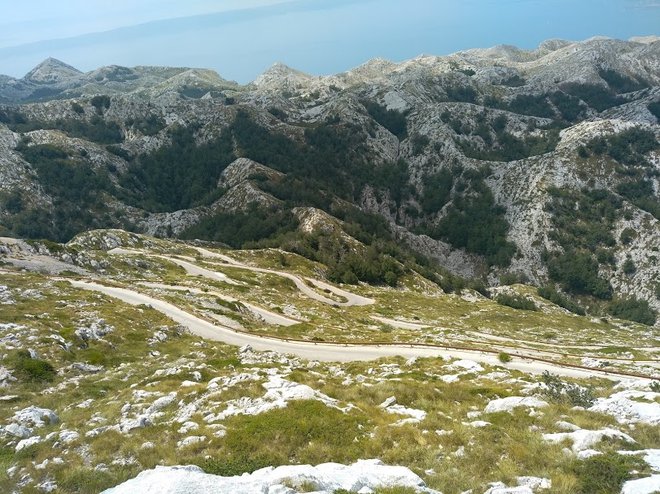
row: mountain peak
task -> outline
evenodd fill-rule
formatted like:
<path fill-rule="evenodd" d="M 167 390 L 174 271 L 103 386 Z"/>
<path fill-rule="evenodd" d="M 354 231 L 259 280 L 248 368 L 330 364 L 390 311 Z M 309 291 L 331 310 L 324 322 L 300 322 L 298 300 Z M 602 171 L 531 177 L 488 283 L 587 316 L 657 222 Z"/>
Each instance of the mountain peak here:
<path fill-rule="evenodd" d="M 59 82 L 83 74 L 79 70 L 55 58 L 49 57 L 35 67 L 25 75 L 24 80 L 36 83 L 46 84 Z"/>
<path fill-rule="evenodd" d="M 277 62 L 255 79 L 254 84 L 258 87 L 270 87 L 275 86 L 279 87 L 283 85 L 294 86 L 309 80 L 313 78 L 310 75 L 292 68 L 281 62 Z"/>

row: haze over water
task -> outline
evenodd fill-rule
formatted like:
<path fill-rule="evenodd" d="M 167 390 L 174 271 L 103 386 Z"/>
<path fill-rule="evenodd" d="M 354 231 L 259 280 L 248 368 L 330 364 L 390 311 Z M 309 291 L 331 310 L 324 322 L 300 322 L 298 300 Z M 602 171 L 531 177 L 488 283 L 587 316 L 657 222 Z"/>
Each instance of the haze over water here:
<path fill-rule="evenodd" d="M 12 19 L 23 7 L 9 6 L 8 0 L 0 0 L 0 7 L 7 3 L 4 20 L 0 22 L 4 35 L 0 40 L 0 73 L 20 77 L 43 59 L 52 56 L 86 71 L 105 65 L 162 65 L 212 68 L 224 77 L 246 83 L 277 61 L 312 74 L 329 74 L 349 69 L 377 56 L 397 61 L 423 54 L 442 55 L 465 49 L 505 44 L 534 49 L 543 40 L 553 38 L 581 40 L 597 35 L 626 39 L 635 36 L 660 34 L 660 0 L 302 0 L 290 1 L 266 0 L 251 2 L 252 8 L 243 8 L 241 2 L 231 2 L 233 10 L 216 13 L 218 7 L 230 8 L 227 2 L 203 2 L 206 10 L 168 9 L 166 0 L 156 15 L 154 3 L 147 0 L 131 2 L 131 15 L 123 19 L 117 10 L 103 22 L 93 22 L 112 13 L 105 11 L 102 2 L 83 21 L 63 5 L 56 19 L 47 17 L 24 25 Z M 28 6 L 34 10 L 41 1 L 34 1 Z"/>

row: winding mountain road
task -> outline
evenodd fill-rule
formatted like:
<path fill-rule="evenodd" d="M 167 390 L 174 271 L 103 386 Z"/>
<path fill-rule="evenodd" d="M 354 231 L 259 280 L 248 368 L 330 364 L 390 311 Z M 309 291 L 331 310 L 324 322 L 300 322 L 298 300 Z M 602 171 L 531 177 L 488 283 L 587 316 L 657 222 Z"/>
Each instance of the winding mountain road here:
<path fill-rule="evenodd" d="M 383 357 L 401 356 L 406 358 L 417 357 L 449 357 L 467 359 L 493 365 L 503 365 L 498 360 L 497 355 L 477 350 L 453 349 L 416 345 L 355 345 L 305 342 L 258 336 L 236 331 L 224 326 L 214 324 L 187 312 L 172 304 L 129 289 L 102 285 L 94 282 L 73 280 L 66 280 L 77 288 L 99 292 L 133 305 L 148 305 L 189 329 L 191 333 L 206 339 L 219 341 L 236 346 L 250 345 L 254 349 L 264 351 L 274 351 L 312 360 L 345 362 L 374 360 Z M 580 368 L 543 361 L 530 357 L 517 357 L 505 367 L 528 373 L 537 374 L 547 371 L 566 377 L 581 378 L 600 377 L 616 380 L 631 378 L 628 375 Z"/>
<path fill-rule="evenodd" d="M 238 262 L 226 256 L 214 253 L 205 249 L 196 249 L 205 257 L 216 258 L 222 261 L 216 265 L 220 268 L 242 269 L 260 273 L 272 274 L 291 280 L 300 292 L 312 299 L 328 305 L 346 307 L 371 305 L 375 303 L 374 299 L 360 296 L 313 278 L 305 278 L 285 272 L 276 270 L 251 266 Z M 120 255 L 142 255 L 162 259 L 176 264 L 185 269 L 188 274 L 196 276 L 201 276 L 214 280 L 236 285 L 237 283 L 224 273 L 204 268 L 186 260 L 176 257 L 153 254 L 135 250 L 117 248 L 108 251 L 109 254 Z M 311 284 L 319 289 L 332 293 L 344 301 L 339 301 L 323 296 L 306 284 Z"/>

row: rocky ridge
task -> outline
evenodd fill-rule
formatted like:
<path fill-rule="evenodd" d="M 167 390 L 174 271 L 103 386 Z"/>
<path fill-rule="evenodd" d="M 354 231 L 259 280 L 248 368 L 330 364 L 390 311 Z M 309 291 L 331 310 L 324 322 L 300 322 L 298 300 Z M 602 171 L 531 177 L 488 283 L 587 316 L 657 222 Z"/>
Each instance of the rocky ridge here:
<path fill-rule="evenodd" d="M 507 46 L 461 52 L 444 57 L 422 56 L 399 64 L 377 59 L 345 73 L 319 78 L 277 64 L 247 87 L 229 83 L 208 71 L 190 69 L 106 67 L 83 75 L 54 59 L 45 62 L 22 80 L 6 80 L 0 88 L 3 99 L 17 103 L 36 98 L 29 91 L 50 88 L 43 102 L 5 108 L 0 131 L 1 188 L 6 198 L 0 217 L 9 230 L 23 221 L 16 211 L 51 211 L 59 193 L 48 189 L 21 146 L 50 145 L 66 150 L 71 159 L 106 175 L 113 187 L 103 192 L 106 206 L 79 228 L 121 226 L 163 236 L 180 235 L 214 215 L 247 212 L 252 207 L 267 210 L 312 206 L 332 216 L 347 203 L 386 219 L 395 237 L 460 276 L 485 278 L 493 286 L 508 274 L 538 285 L 557 280 L 551 276 L 548 252 L 559 259 L 569 243 L 557 241 L 565 232 L 550 204 L 556 201 L 556 189 L 575 192 L 605 190 L 620 202 L 616 219 L 609 227 L 607 244 L 584 247 L 594 259 L 608 249 L 607 262 L 597 261 L 597 276 L 608 281 L 617 297 L 637 297 L 660 311 L 658 296 L 660 230 L 657 217 L 660 159 L 657 143 L 660 132 L 653 110 L 660 97 L 660 40 L 653 37 L 628 41 L 596 38 L 581 42 L 550 40 L 530 52 Z M 134 186 L 143 156 L 172 145 L 171 131 L 183 127 L 192 130 L 195 145 L 213 143 L 229 127 L 233 134 L 232 159 L 217 164 L 214 179 L 200 195 L 211 197 L 204 205 L 189 200 L 186 207 L 149 206 L 127 198 L 144 190 L 146 179 Z M 332 153 L 348 148 L 350 156 L 340 156 L 345 163 L 365 161 L 368 171 L 364 186 L 349 194 L 329 192 L 322 201 L 287 196 L 283 190 L 333 186 L 307 180 L 309 173 L 291 162 L 302 148 L 320 149 L 324 140 L 311 141 L 312 130 L 359 137 L 359 142 L 335 144 Z M 476 248 L 443 232 L 443 220 L 469 197 L 485 197 L 477 172 L 486 174 L 483 181 L 494 197 L 489 208 L 502 207 L 507 227 L 504 239 L 516 248 L 506 261 L 494 261 L 487 248 Z M 609 142 L 632 132 L 647 133 L 657 144 L 643 151 L 643 161 L 627 164 L 623 156 L 583 151 L 601 138 Z M 272 136 L 293 142 L 268 154 L 237 141 L 241 114 Z M 75 129 L 100 119 L 117 135 L 112 144 Z M 453 176 L 444 204 L 433 202 L 435 178 L 449 171 Z M 399 184 L 384 178 L 386 164 L 405 162 L 407 168 Z M 305 164 L 328 163 L 328 154 L 305 157 Z M 350 171 L 332 178 L 331 183 L 357 181 Z M 626 187 L 634 185 L 644 190 L 644 203 Z M 93 95 L 110 95 L 107 106 L 99 106 Z M 182 191 L 186 180 L 171 178 Z"/>

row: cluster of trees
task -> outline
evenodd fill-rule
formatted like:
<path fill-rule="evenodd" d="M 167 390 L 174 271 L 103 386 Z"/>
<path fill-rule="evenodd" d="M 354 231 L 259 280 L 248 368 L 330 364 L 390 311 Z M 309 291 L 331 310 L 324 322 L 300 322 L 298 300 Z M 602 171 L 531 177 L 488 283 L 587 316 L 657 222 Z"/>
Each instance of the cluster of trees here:
<path fill-rule="evenodd" d="M 569 83 L 562 86 L 562 90 L 566 93 L 585 102 L 585 103 L 599 112 L 601 112 L 610 108 L 623 104 L 626 100 L 617 95 L 614 91 L 599 84 L 581 83 Z"/>
<path fill-rule="evenodd" d="M 634 321 L 651 326 L 654 325 L 657 319 L 657 313 L 651 308 L 646 300 L 640 300 L 634 297 L 627 298 L 614 299 L 608 307 L 608 312 L 615 317 Z"/>
<path fill-rule="evenodd" d="M 290 210 L 275 208 L 262 208 L 254 205 L 244 212 L 220 212 L 204 219 L 182 233 L 181 238 L 188 239 L 194 239 L 198 238 L 220 242 L 235 248 L 246 248 L 255 244 L 264 245 L 276 245 L 286 233 L 296 231 L 299 223 L 297 219 Z"/>
<path fill-rule="evenodd" d="M 589 141 L 586 145 L 579 148 L 578 152 L 581 157 L 586 157 L 594 155 L 598 156 L 607 155 L 621 164 L 629 166 L 644 166 L 648 168 L 649 164 L 645 157 L 646 154 L 660 148 L 660 143 L 652 131 L 636 127 L 633 127 L 617 134 L 607 137 L 597 137 Z"/>
<path fill-rule="evenodd" d="M 653 101 L 647 105 L 648 110 L 655 116 L 658 121 L 660 121 L 660 101 Z"/>
<path fill-rule="evenodd" d="M 585 315 L 586 313 L 584 309 L 577 303 L 570 298 L 558 291 L 554 286 L 548 285 L 537 288 L 538 295 L 547 300 L 578 315 Z"/>
<path fill-rule="evenodd" d="M 424 177 L 423 182 L 423 191 L 420 200 L 420 204 L 424 213 L 431 214 L 439 212 L 449 201 L 451 197 L 451 192 L 454 185 L 454 173 L 446 167 L 438 172 Z"/>
<path fill-rule="evenodd" d="M 362 102 L 370 116 L 377 122 L 399 138 L 401 141 L 407 137 L 407 126 L 406 113 L 396 110 L 389 110 L 385 107 L 373 101 L 366 100 Z"/>
<path fill-rule="evenodd" d="M 16 235 L 27 238 L 48 238 L 64 243 L 81 231 L 88 229 L 115 226 L 107 213 L 102 193 L 111 191 L 113 187 L 105 171 L 93 169 L 79 156 L 71 156 L 67 151 L 51 145 L 39 145 L 27 146 L 25 143 L 18 148 L 24 157 L 33 167 L 37 173 L 38 179 L 45 192 L 53 198 L 53 206 L 50 211 L 35 209 L 24 209 L 20 198 L 14 200 L 14 206 L 21 210 L 11 220 L 11 229 Z"/>
<path fill-rule="evenodd" d="M 546 131 L 545 136 L 528 136 L 524 138 L 520 138 L 503 130 L 496 132 L 497 139 L 497 143 L 491 147 L 482 148 L 474 145 L 468 141 L 459 141 L 462 150 L 465 155 L 474 159 L 492 161 L 511 161 L 518 160 L 547 153 L 553 151 L 556 147 L 559 141 L 559 129 L 551 129 Z"/>
<path fill-rule="evenodd" d="M 484 145 L 478 145 L 466 139 L 462 139 L 457 142 L 466 156 L 476 159 L 494 161 L 512 161 L 550 152 L 555 149 L 559 139 L 559 128 L 547 128 L 543 136 L 528 136 L 524 138 L 520 138 L 506 131 L 507 119 L 506 115 L 500 115 L 489 121 L 487 110 L 478 115 L 476 121 L 477 125 L 473 126 L 458 118 L 454 118 L 446 109 L 441 115 L 441 119 L 446 123 L 459 135 L 480 137 Z"/>
<path fill-rule="evenodd" d="M 600 262 L 606 262 L 612 256 L 609 249 L 617 244 L 612 233 L 614 223 L 620 214 L 621 200 L 606 190 L 598 189 L 575 191 L 564 189 L 550 188 L 551 199 L 546 208 L 552 215 L 554 230 L 552 237 L 563 247 L 564 252 L 550 252 L 545 255 L 551 279 L 559 284 L 566 290 L 573 293 L 590 295 L 603 299 L 610 299 L 612 295 L 612 288 L 608 281 L 598 275 Z"/>
<path fill-rule="evenodd" d="M 599 75 L 608 85 L 612 90 L 619 94 L 632 92 L 641 90 L 649 87 L 649 83 L 644 80 L 636 80 L 626 75 L 611 69 L 599 69 Z"/>
<path fill-rule="evenodd" d="M 558 118 L 564 122 L 574 122 L 580 119 L 584 114 L 586 107 L 582 104 L 578 95 L 574 95 L 568 91 L 557 90 L 550 93 L 534 94 L 522 94 L 518 95 L 508 102 L 493 96 L 489 96 L 484 99 L 484 105 L 490 107 L 513 112 L 519 114 L 552 119 L 554 120 Z"/>
<path fill-rule="evenodd" d="M 192 126 L 187 127 L 177 126 L 170 130 L 171 143 L 148 154 L 142 155 L 129 166 L 127 172 L 121 176 L 120 183 L 123 188 L 120 196 L 130 204 L 155 212 L 173 211 L 210 203 L 218 197 L 218 182 L 221 172 L 235 159 L 230 130 L 225 130 L 216 138 L 206 143 L 198 145 L 195 138 L 196 127 Z"/>
<path fill-rule="evenodd" d="M 652 176 L 657 173 L 650 164 L 646 156 L 650 152 L 660 148 L 660 143 L 652 131 L 635 127 L 612 136 L 595 138 L 579 148 L 578 153 L 580 157 L 585 158 L 592 156 L 602 156 L 606 155 L 618 162 L 621 166 L 617 168 L 617 172 L 629 178 L 617 186 L 617 192 L 641 209 L 648 211 L 656 217 L 660 219 L 660 202 L 655 195 L 651 181 Z"/>
<path fill-rule="evenodd" d="M 589 252 L 570 248 L 562 253 L 552 253 L 547 261 L 549 275 L 552 280 L 557 282 L 566 290 L 574 294 L 591 295 L 597 298 L 608 300 L 612 298 L 612 288 L 609 281 L 599 276 L 599 263 L 595 256 Z"/>
<path fill-rule="evenodd" d="M 483 255 L 489 264 L 503 267 L 508 266 L 516 250 L 515 245 L 505 239 L 510 226 L 505 218 L 505 208 L 496 205 L 492 192 L 485 183 L 484 179 L 489 173 L 488 169 L 478 170 L 462 170 L 460 191 L 456 190 L 452 204 L 448 209 L 447 214 L 435 225 L 424 225 L 418 229 L 418 233 L 425 233 L 434 238 L 446 241 L 458 248 L 463 248 L 469 252 Z M 441 190 L 438 204 L 446 197 Z M 448 184 L 444 183 L 445 191 Z"/>
<path fill-rule="evenodd" d="M 107 121 L 97 114 L 89 120 L 79 119 L 60 119 L 50 122 L 42 121 L 34 119 L 29 119 L 20 112 L 10 109 L 0 111 L 0 122 L 4 123 L 13 131 L 19 133 L 25 133 L 37 130 L 50 130 L 55 129 L 63 131 L 73 137 L 83 138 L 95 142 L 102 144 L 113 144 L 123 142 L 123 135 L 120 125 L 113 121 Z"/>
<path fill-rule="evenodd" d="M 130 118 L 126 120 L 126 126 L 138 131 L 144 135 L 151 136 L 155 135 L 166 127 L 164 119 L 158 115 L 153 114 L 140 118 Z"/>
<path fill-rule="evenodd" d="M 501 305 L 510 307 L 518 310 L 522 310 L 537 311 L 538 309 L 534 301 L 524 296 L 517 294 L 511 294 L 503 293 L 494 298 L 496 302 Z"/>

